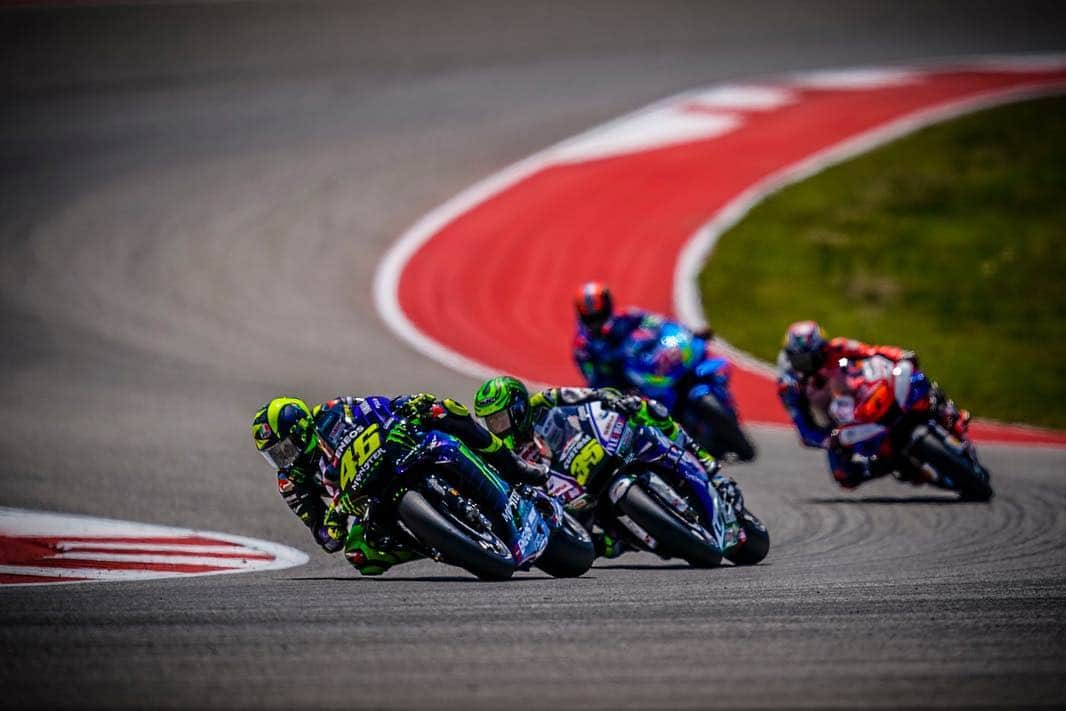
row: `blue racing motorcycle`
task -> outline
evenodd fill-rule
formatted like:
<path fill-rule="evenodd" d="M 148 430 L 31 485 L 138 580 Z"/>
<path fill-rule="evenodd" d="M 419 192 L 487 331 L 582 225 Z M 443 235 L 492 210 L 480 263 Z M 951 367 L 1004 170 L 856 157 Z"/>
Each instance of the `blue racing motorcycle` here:
<path fill-rule="evenodd" d="M 597 401 L 579 405 L 555 407 L 538 417 L 534 426 L 541 460 L 550 463 L 549 493 L 557 498 L 590 529 L 595 525 L 622 538 L 635 548 L 653 552 L 665 558 L 679 557 L 700 568 L 718 565 L 724 557 L 739 565 L 757 564 L 768 554 L 769 536 L 764 524 L 739 501 L 727 505 L 698 460 L 652 427 L 641 426 Z"/>
<path fill-rule="evenodd" d="M 714 356 L 708 349 L 708 342 L 675 323 L 666 322 L 656 331 L 637 331 L 624 346 L 625 378 L 633 390 L 646 397 L 656 399 L 668 408 L 676 421 L 710 453 L 719 457 L 731 454 L 743 461 L 751 461 L 756 455 L 755 447 L 739 425 L 737 407 L 728 387 L 731 366 L 725 358 Z"/>
<path fill-rule="evenodd" d="M 585 528 L 554 499 L 543 491 L 528 485 L 511 486 L 486 462 L 458 438 L 436 430 L 423 432 L 402 420 L 390 427 L 384 449 L 393 462 L 394 474 L 381 499 L 395 523 L 391 528 L 415 551 L 444 563 L 458 566 L 485 580 L 504 580 L 535 565 L 553 577 L 577 577 L 589 570 L 595 556 L 592 540 Z M 342 479 L 347 451 L 340 451 Z M 360 452 L 349 457 L 355 463 Z"/>

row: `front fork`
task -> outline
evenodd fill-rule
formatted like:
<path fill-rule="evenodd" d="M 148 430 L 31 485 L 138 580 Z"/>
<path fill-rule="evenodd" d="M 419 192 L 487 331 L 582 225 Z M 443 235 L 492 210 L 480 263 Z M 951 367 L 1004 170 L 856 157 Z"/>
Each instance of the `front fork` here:
<path fill-rule="evenodd" d="M 513 505 L 517 495 L 514 489 L 462 441 L 448 434 L 433 431 L 428 434 L 419 448 L 408 457 L 399 473 L 406 475 L 413 472 L 428 471 L 433 473 L 427 480 L 432 479 L 443 483 L 436 487 L 429 485 L 435 495 L 447 494 L 449 503 L 461 507 L 467 499 L 492 514 L 497 523 L 493 526 L 491 520 L 489 528 L 502 537 L 510 547 L 518 537 Z M 456 512 L 473 518 L 472 525 L 478 520 L 473 512 L 460 510 Z M 478 512 L 484 520 L 489 521 L 484 515 Z"/>
<path fill-rule="evenodd" d="M 612 504 L 617 504 L 633 485 L 638 484 L 666 506 L 691 523 L 699 526 L 710 534 L 715 544 L 721 551 L 726 552 L 744 540 L 744 533 L 731 506 L 725 505 L 710 482 L 697 477 L 696 481 L 682 473 L 696 499 L 695 503 L 685 498 L 675 488 L 656 472 L 646 472 L 639 474 L 628 474 L 618 477 L 609 487 L 607 493 Z M 656 550 L 659 544 L 650 534 L 615 507 L 615 518 L 650 550 Z"/>

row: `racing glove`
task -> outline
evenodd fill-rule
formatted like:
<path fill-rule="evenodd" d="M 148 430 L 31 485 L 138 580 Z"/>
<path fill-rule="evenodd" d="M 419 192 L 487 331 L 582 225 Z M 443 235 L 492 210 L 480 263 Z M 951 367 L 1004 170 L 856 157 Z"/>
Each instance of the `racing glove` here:
<path fill-rule="evenodd" d="M 327 523 L 313 528 L 313 536 L 316 542 L 327 552 L 332 554 L 338 551 L 344 546 L 345 532 L 343 528 L 336 525 L 332 525 Z"/>
<path fill-rule="evenodd" d="M 640 396 L 634 395 L 629 395 L 625 396 L 619 395 L 605 399 L 604 404 L 607 408 L 615 411 L 630 417 L 634 416 L 641 412 L 644 405 L 644 401 Z"/>

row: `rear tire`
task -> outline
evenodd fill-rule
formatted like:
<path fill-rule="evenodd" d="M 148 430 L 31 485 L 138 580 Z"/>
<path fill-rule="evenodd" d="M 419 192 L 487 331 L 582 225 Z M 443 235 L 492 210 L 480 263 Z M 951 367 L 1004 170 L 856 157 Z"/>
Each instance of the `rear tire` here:
<path fill-rule="evenodd" d="M 721 563 L 722 553 L 707 542 L 697 537 L 690 529 L 688 524 L 681 521 L 677 515 L 666 508 L 635 483 L 615 505 L 627 515 L 658 542 L 661 554 L 680 557 L 695 567 L 714 567 Z"/>
<path fill-rule="evenodd" d="M 769 552 L 770 542 L 768 531 L 758 518 L 745 509 L 738 519 L 746 535 L 746 542 L 726 554 L 726 558 L 736 565 L 755 565 L 762 561 Z"/>
<path fill-rule="evenodd" d="M 595 551 L 591 537 L 585 528 L 569 514 L 564 514 L 562 525 L 554 532 L 547 547 L 537 560 L 536 566 L 549 575 L 560 578 L 577 577 L 588 571 L 595 559 Z"/>
<path fill-rule="evenodd" d="M 505 555 L 484 548 L 444 514 L 439 511 L 420 493 L 412 490 L 404 494 L 398 506 L 398 517 L 421 542 L 439 552 L 448 563 L 459 566 L 483 580 L 506 580 L 512 577 L 515 570 L 514 558 L 508 550 Z"/>
<path fill-rule="evenodd" d="M 990 481 L 990 474 L 982 465 L 949 449 L 940 439 L 930 433 L 915 440 L 910 452 L 911 456 L 930 465 L 939 472 L 946 474 L 955 484 L 954 489 L 960 493 L 961 499 L 966 501 L 985 502 L 990 500 L 994 494 Z"/>
<path fill-rule="evenodd" d="M 755 447 L 742 430 L 735 416 L 731 413 L 712 395 L 704 395 L 694 408 L 696 415 L 706 421 L 711 431 L 711 441 L 702 443 L 705 448 L 717 457 L 732 451 L 740 461 L 752 461 L 756 455 Z"/>

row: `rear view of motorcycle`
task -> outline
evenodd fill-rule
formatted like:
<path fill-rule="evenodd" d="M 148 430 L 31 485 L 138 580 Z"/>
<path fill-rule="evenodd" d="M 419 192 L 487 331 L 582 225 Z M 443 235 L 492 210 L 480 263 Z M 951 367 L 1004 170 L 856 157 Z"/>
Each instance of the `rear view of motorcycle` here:
<path fill-rule="evenodd" d="M 926 484 L 958 492 L 961 499 L 969 501 L 988 501 L 993 495 L 990 472 L 979 461 L 974 444 L 961 433 L 949 431 L 937 416 L 946 403 L 937 387 L 909 361 L 894 363 L 881 355 L 856 361 L 844 362 L 833 381 L 829 414 L 838 427 L 836 439 L 840 446 L 860 457 L 868 458 L 881 474 L 891 472 L 899 479 L 917 485 Z"/>
<path fill-rule="evenodd" d="M 657 332 L 639 333 L 631 337 L 626 349 L 626 378 L 634 390 L 667 406 L 671 413 L 706 450 L 717 457 L 733 456 L 742 461 L 752 461 L 756 455 L 755 447 L 740 425 L 736 404 L 729 389 L 730 366 L 727 360 L 710 352 L 707 341 L 694 335 L 679 325 L 666 321 Z"/>

